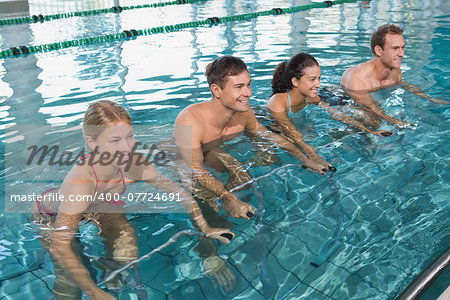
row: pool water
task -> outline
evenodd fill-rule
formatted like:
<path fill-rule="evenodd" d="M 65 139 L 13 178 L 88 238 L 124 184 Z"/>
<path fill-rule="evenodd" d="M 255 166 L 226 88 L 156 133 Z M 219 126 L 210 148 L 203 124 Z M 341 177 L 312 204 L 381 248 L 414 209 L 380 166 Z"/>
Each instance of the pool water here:
<path fill-rule="evenodd" d="M 449 231 L 449 106 L 432 103 L 395 87 L 373 95 L 390 116 L 417 124 L 416 128 L 399 131 L 385 121 L 380 128 L 396 132 L 392 137 L 381 138 L 356 131 L 333 119 L 316 107 L 309 107 L 296 115 L 293 121 L 320 155 L 337 167 L 337 173 L 323 176 L 293 166 L 281 167 L 299 162 L 279 149 L 274 150 L 279 159 L 274 165 L 261 166 L 254 163 L 255 154 L 247 136 L 240 136 L 226 145 L 234 155 L 248 166 L 253 178 L 259 178 L 280 167 L 275 173 L 256 181 L 256 187 L 264 196 L 257 217 L 249 221 L 223 217 L 220 221 L 231 225 L 237 236 L 230 245 L 220 245 L 218 252 L 235 279 L 232 291 L 226 291 L 203 273 L 202 261 L 193 250 L 198 240 L 195 236 L 185 237 L 140 263 L 140 277 L 131 269 L 132 280 L 114 293 L 121 299 L 136 299 L 136 286 L 143 282 L 148 299 L 390 299 L 398 296 L 421 270 L 450 245 Z M 2 144 L 2 165 L 13 151 L 22 151 L 20 139 L 22 126 L 71 125 L 76 132 L 89 102 L 102 99 L 117 101 L 129 111 L 135 124 L 151 128 L 141 135 L 150 140 L 169 138 L 177 114 L 189 104 L 209 100 L 210 93 L 203 73 L 207 64 L 220 55 L 235 55 L 247 63 L 252 80 L 252 106 L 264 125 L 270 124 L 264 107 L 271 93 L 270 80 L 277 64 L 301 51 L 308 52 L 318 59 L 322 73 L 322 86 L 332 90 L 339 86 L 340 77 L 347 68 L 371 58 L 369 40 L 374 28 L 386 23 L 394 23 L 403 28 L 406 46 L 402 67 L 404 79 L 420 87 L 432 97 L 450 101 L 450 9 L 445 1 L 380 0 L 369 2 L 365 1 L 277 16 L 272 16 L 137 38 L 129 41 L 104 43 L 0 60 L 0 123 Z M 310 1 L 247 1 L 214 0 L 203 3 L 126 11 L 122 13 L 63 19 L 41 23 L 0 27 L 0 49 L 21 45 L 37 45 L 60 41 L 204 19 L 211 16 L 224 16 L 308 4 Z M 28 214 L 1 213 L 0 218 L 0 298 L 5 299 L 50 299 L 54 276 L 48 253 L 41 248 Z M 137 214 L 129 216 L 138 236 L 141 256 L 167 241 L 173 234 L 191 227 L 187 214 Z M 83 2 L 85 7 L 62 1 L 30 1 L 30 14 L 45 14 L 112 6 L 112 1 Z M 105 254 L 95 226 L 88 224 L 80 228 L 85 256 L 92 260 Z M 236 194 L 258 208 L 262 197 L 250 188 Z M 141 4 L 145 1 L 120 1 L 121 6 Z M 13 170 L 7 168 L 0 174 L 2 182 Z M 101 281 L 103 274 L 97 269 L 96 281 Z M 214 173 L 225 182 L 228 175 Z M 57 138 L 64 138 L 67 132 L 56 133 Z M 447 271 L 443 286 L 450 284 Z"/>

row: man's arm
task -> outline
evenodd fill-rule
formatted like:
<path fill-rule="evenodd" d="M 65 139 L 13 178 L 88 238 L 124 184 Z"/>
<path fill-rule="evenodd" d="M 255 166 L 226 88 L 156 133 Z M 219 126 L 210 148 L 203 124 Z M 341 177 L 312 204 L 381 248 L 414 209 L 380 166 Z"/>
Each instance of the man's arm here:
<path fill-rule="evenodd" d="M 372 73 L 372 69 L 369 63 L 364 63 L 357 66 L 352 67 L 346 71 L 344 73 L 341 79 L 341 85 L 347 94 L 358 103 L 362 105 L 374 113 L 378 116 L 392 124 L 396 125 L 398 128 L 402 128 L 405 126 L 411 126 L 412 124 L 398 120 L 385 114 L 385 112 L 376 103 L 368 92 L 371 88 L 368 83 Z M 396 73 L 397 78 L 396 81 L 401 81 L 401 72 Z"/>
<path fill-rule="evenodd" d="M 402 80 L 397 84 L 409 92 L 413 94 L 417 95 L 425 99 L 438 104 L 447 104 L 449 103 L 443 100 L 432 98 L 429 96 L 418 87 L 404 80 Z"/>
<path fill-rule="evenodd" d="M 385 114 L 384 110 L 379 107 L 375 102 L 371 96 L 368 91 L 360 91 L 346 90 L 347 94 L 359 104 L 360 104 L 367 108 L 377 115 L 385 120 L 401 129 L 406 126 L 412 126 L 411 123 L 401 121 L 393 117 L 391 117 Z"/>
<path fill-rule="evenodd" d="M 310 159 L 298 148 L 291 142 L 285 138 L 277 134 L 270 131 L 260 124 L 257 120 L 251 108 L 248 114 L 247 121 L 246 130 L 252 134 L 258 136 L 271 142 L 275 144 L 302 162 L 303 167 L 311 171 L 317 172 L 321 174 L 326 174 L 327 170 L 332 170 L 330 169 L 335 168 L 331 165 L 320 164 Z"/>
<path fill-rule="evenodd" d="M 220 198 L 226 191 L 224 185 L 217 179 L 203 166 L 204 158 L 201 146 L 202 137 L 204 129 L 200 121 L 197 123 L 199 116 L 195 116 L 190 112 L 182 112 L 176 119 L 174 133 L 177 147 L 183 159 L 192 172 L 193 179 L 197 181 L 201 185 L 215 193 Z"/>
<path fill-rule="evenodd" d="M 204 167 L 203 163 L 204 159 L 201 147 L 201 139 L 204 129 L 200 121 L 190 113 L 184 113 L 184 115 L 179 115 L 175 123 L 175 129 L 174 133 L 177 146 L 184 160 L 191 170 L 192 172 L 192 179 L 198 182 L 201 186 L 210 190 L 218 196 L 223 201 L 224 209 L 230 212 L 232 217 L 239 217 L 247 219 L 254 215 L 254 210 L 252 206 L 239 200 L 236 196 L 228 191 L 222 183 L 221 181 L 216 178 Z M 243 202 L 238 204 L 237 202 Z"/>
<path fill-rule="evenodd" d="M 200 208 L 197 203 L 187 191 L 182 188 L 175 182 L 169 178 L 158 173 L 151 165 L 146 168 L 152 173 L 150 177 L 144 181 L 158 189 L 169 194 L 179 194 L 182 200 L 181 203 L 190 216 L 192 220 L 205 235 L 207 237 L 215 238 L 227 245 L 234 236 L 234 234 L 229 229 L 221 228 L 216 228 L 209 226 L 209 225 L 204 217 Z"/>

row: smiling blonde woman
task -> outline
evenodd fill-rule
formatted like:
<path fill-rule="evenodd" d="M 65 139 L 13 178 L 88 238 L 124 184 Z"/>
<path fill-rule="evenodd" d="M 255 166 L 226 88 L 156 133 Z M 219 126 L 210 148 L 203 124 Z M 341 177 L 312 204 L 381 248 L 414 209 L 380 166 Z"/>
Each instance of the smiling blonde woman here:
<path fill-rule="evenodd" d="M 122 265 L 139 257 L 139 253 L 135 232 L 125 215 L 123 207 L 125 203 L 119 198 L 114 201 L 108 195 L 122 195 L 130 184 L 140 181 L 147 183 L 166 193 L 180 193 L 181 203 L 191 216 L 194 223 L 206 236 L 228 243 L 235 235 L 227 229 L 210 227 L 204 218 L 199 207 L 190 194 L 183 190 L 172 180 L 160 174 L 150 163 L 142 164 L 143 155 L 133 152 L 135 141 L 130 114 L 123 108 L 112 101 L 98 101 L 91 104 L 85 113 L 83 127 L 86 144 L 90 153 L 80 158 L 84 163 L 76 163 L 66 176 L 60 188 L 45 191 L 43 195 L 55 191 L 65 199 L 92 199 L 88 201 L 40 201 L 36 203 L 32 219 L 41 229 L 41 245 L 50 251 L 56 277 L 53 290 L 56 299 L 81 299 L 81 289 L 93 299 L 115 299 L 113 296 L 101 290 L 91 278 L 89 271 L 83 264 L 77 249 L 78 240 L 77 236 L 80 221 L 84 219 L 93 223 L 100 228 L 99 234 L 103 239 L 109 258 Z M 108 163 L 102 163 L 102 157 L 107 157 Z M 100 159 L 93 156 L 99 155 Z"/>

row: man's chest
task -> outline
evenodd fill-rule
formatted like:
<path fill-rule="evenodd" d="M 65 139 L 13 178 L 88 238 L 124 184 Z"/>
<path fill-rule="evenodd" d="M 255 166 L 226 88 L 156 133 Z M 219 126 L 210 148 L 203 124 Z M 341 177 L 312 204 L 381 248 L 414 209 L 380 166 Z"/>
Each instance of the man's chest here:
<path fill-rule="evenodd" d="M 205 131 L 205 135 L 202 142 L 204 143 L 208 143 L 212 141 L 218 140 L 225 141 L 232 139 L 238 135 L 243 131 L 244 131 L 245 127 L 241 122 L 228 122 L 225 127 L 221 128 L 213 127 L 215 126 L 207 126 L 207 127 Z"/>

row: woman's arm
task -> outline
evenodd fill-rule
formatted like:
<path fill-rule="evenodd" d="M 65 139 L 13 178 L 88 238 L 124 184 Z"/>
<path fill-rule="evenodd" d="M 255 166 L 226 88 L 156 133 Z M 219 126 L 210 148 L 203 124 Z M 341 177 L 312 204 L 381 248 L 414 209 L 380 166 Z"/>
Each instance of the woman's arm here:
<path fill-rule="evenodd" d="M 271 115 L 278 123 L 282 128 L 284 135 L 294 141 L 306 154 L 309 158 L 314 160 L 319 158 L 320 156 L 316 153 L 312 147 L 303 140 L 303 136 L 297 129 L 290 119 L 287 116 L 286 112 L 272 112 L 271 110 Z"/>
<path fill-rule="evenodd" d="M 78 225 L 83 213 L 89 206 L 91 202 L 85 201 L 71 201 L 77 196 L 92 195 L 94 191 L 91 183 L 86 180 L 65 181 L 60 190 L 60 194 L 64 196 L 64 201 L 61 202 L 55 223 L 55 228 L 52 235 L 52 240 L 50 250 L 51 254 L 55 257 L 58 263 L 66 270 L 81 289 L 93 299 L 116 299 L 113 296 L 101 290 L 91 278 L 89 272 L 83 264 L 78 254 L 76 254 L 71 246 L 74 238 L 78 231 Z"/>
<path fill-rule="evenodd" d="M 288 117 L 287 112 L 289 108 L 286 101 L 284 93 L 282 94 L 274 94 L 268 102 L 268 107 L 270 114 L 271 118 L 275 120 L 282 128 L 283 134 L 291 140 L 296 144 L 304 151 L 308 158 L 315 161 L 319 161 L 328 165 L 325 161 L 323 161 L 320 157 L 314 150 L 314 149 L 303 140 L 303 135 L 299 132 L 295 126 Z"/>
<path fill-rule="evenodd" d="M 81 218 L 82 213 L 74 214 L 70 214 L 58 213 L 55 225 L 55 229 L 52 236 L 52 241 L 50 251 L 60 265 L 68 272 L 71 277 L 85 293 L 89 295 L 93 299 L 116 299 L 109 294 L 110 298 L 105 297 L 108 294 L 99 289 L 96 284 L 91 278 L 89 272 L 83 264 L 78 254 L 76 254 L 71 246 L 73 239 L 78 231 L 78 224 Z"/>
<path fill-rule="evenodd" d="M 332 118 L 342 122 L 346 124 L 359 129 L 376 135 L 385 137 L 388 136 L 392 135 L 392 131 L 387 131 L 381 130 L 373 131 L 369 129 L 364 125 L 358 121 L 351 117 L 335 109 L 323 101 L 321 99 L 317 104 L 317 106 L 325 110 L 329 113 Z"/>
<path fill-rule="evenodd" d="M 260 124 L 258 122 L 259 126 L 255 129 L 251 130 L 247 129 L 250 133 L 261 138 L 266 140 L 273 144 L 274 144 L 286 151 L 291 155 L 301 161 L 303 168 L 313 172 L 319 172 L 322 176 L 326 174 L 327 170 L 334 170 L 335 168 L 330 164 L 324 161 L 317 161 L 310 158 L 306 155 L 293 143 L 284 137 L 272 132 Z"/>
<path fill-rule="evenodd" d="M 303 140 L 303 135 L 297 130 L 295 126 L 288 117 L 286 112 L 286 108 L 278 107 L 279 111 L 273 111 L 269 105 L 269 110 L 272 118 L 280 125 L 285 136 L 289 138 L 303 150 L 309 160 L 320 164 L 326 167 L 325 170 L 336 170 L 333 166 L 322 159 L 315 151 L 312 147 Z"/>

